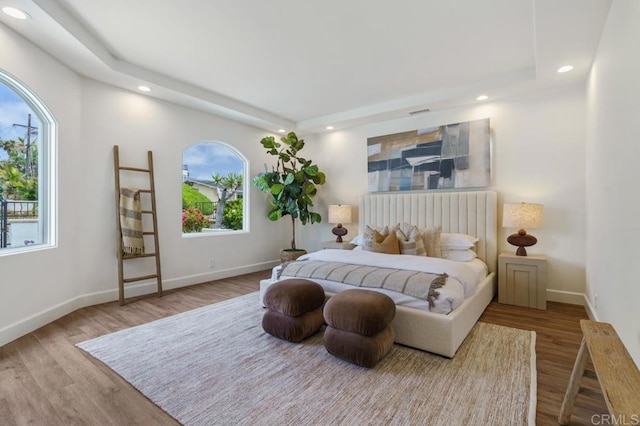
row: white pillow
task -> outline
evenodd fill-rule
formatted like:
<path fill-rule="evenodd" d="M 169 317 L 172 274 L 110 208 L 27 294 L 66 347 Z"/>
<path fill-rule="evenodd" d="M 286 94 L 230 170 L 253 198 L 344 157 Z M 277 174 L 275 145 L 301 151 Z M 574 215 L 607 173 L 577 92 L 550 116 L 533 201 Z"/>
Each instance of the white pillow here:
<path fill-rule="evenodd" d="M 363 234 L 359 234 L 351 240 L 349 242 L 358 246 L 360 246 L 364 244 L 364 238 Z"/>
<path fill-rule="evenodd" d="M 457 233 L 441 233 L 440 238 L 440 246 L 441 250 L 465 250 L 474 248 L 479 239 L 475 237 L 469 235 Z"/>
<path fill-rule="evenodd" d="M 472 250 L 469 249 L 465 250 L 441 250 L 441 254 L 442 258 L 454 261 L 463 262 L 467 262 L 472 260 L 476 258 L 477 256 L 476 252 Z"/>

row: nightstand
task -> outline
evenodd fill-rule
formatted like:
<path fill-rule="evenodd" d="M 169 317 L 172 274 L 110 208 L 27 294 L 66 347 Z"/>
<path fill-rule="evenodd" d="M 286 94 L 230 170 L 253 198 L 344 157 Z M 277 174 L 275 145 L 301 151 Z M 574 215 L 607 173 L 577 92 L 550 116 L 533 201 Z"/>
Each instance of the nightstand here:
<path fill-rule="evenodd" d="M 350 250 L 355 249 L 356 245 L 346 241 L 344 242 L 329 241 L 325 241 L 321 243 L 321 248 L 324 249 L 337 249 Z"/>
<path fill-rule="evenodd" d="M 499 284 L 499 303 L 509 304 L 540 309 L 546 309 L 547 265 L 547 260 L 545 255 L 536 255 L 520 256 L 510 253 L 500 253 L 499 258 L 498 280 Z"/>

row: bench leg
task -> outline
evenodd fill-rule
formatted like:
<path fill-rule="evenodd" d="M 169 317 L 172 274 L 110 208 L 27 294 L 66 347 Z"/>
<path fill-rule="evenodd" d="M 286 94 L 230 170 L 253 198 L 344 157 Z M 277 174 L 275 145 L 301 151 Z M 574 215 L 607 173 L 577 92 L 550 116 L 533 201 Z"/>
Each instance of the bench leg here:
<path fill-rule="evenodd" d="M 573 411 L 575 399 L 580 388 L 583 375 L 585 370 L 588 350 L 587 347 L 586 340 L 583 338 L 573 369 L 560 412 L 558 419 L 558 423 L 562 425 L 568 424 Z"/>

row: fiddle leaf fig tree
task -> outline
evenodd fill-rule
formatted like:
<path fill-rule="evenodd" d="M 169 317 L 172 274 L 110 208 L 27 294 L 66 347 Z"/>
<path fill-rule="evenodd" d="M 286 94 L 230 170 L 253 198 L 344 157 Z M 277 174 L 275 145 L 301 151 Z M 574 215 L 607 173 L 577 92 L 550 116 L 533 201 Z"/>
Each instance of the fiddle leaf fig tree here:
<path fill-rule="evenodd" d="M 298 218 L 303 225 L 310 223 L 320 223 L 322 219 L 320 214 L 310 210 L 313 205 L 313 198 L 317 192 L 317 186 L 325 184 L 325 174 L 319 171 L 317 166 L 312 164 L 311 160 L 300 157 L 299 152 L 304 148 L 304 140 L 298 138 L 294 131 L 281 138 L 281 144 L 272 136 L 264 137 L 260 142 L 269 154 L 277 158 L 277 165 L 272 170 L 263 172 L 254 177 L 252 181 L 255 186 L 269 195 L 269 201 L 271 209 L 268 213 L 268 219 L 275 221 L 288 214 L 291 218 L 292 230 L 291 250 L 296 250 L 295 237 L 295 225 Z"/>

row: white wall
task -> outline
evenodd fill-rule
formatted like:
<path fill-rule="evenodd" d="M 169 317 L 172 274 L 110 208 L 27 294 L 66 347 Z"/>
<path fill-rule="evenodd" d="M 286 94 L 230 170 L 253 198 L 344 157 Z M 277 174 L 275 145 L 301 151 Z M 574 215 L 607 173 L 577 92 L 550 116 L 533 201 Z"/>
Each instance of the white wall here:
<path fill-rule="evenodd" d="M 588 120 L 586 163 L 588 193 L 587 198 L 587 296 L 596 313 L 599 320 L 612 323 L 636 362 L 640 367 L 640 285 L 635 268 L 640 252 L 637 242 L 640 238 L 640 198 L 638 187 L 640 181 L 638 163 L 640 156 L 640 120 L 638 116 L 640 108 L 640 57 L 638 53 L 640 42 L 640 2 L 633 0 L 616 1 L 611 7 L 589 79 L 587 90 Z"/>
<path fill-rule="evenodd" d="M 231 235 L 211 235 L 183 238 L 181 230 L 182 151 L 190 145 L 207 140 L 215 140 L 229 143 L 245 155 L 250 163 L 252 176 L 263 170 L 265 161 L 270 162 L 259 143 L 264 131 L 135 93 L 121 90 L 86 79 L 83 83 L 83 134 L 86 141 L 82 155 L 85 175 L 85 192 L 94 198 L 86 213 L 93 220 L 81 222 L 81 230 L 104 244 L 87 244 L 80 263 L 88 280 L 89 292 L 112 288 L 116 275 L 114 252 L 115 242 L 115 225 L 112 151 L 114 143 L 120 144 L 121 164 L 145 166 L 146 162 L 146 150 L 152 150 L 154 154 L 159 227 L 164 281 L 168 288 L 206 281 L 220 276 L 216 271 L 232 270 L 228 275 L 243 273 L 249 267 L 263 269 L 279 256 L 280 243 L 285 244 L 282 232 L 277 232 L 284 225 L 270 223 L 265 215 L 266 205 L 263 194 L 251 186 L 248 199 L 250 206 L 250 233 Z M 215 260 L 215 271 L 209 268 L 211 258 Z"/>
<path fill-rule="evenodd" d="M 215 235 L 182 238 L 181 227 L 182 150 L 191 145 L 209 139 L 233 144 L 249 160 L 251 177 L 273 162 L 259 143 L 265 131 L 79 77 L 47 54 L 0 24 L 0 63 L 4 69 L 21 80 L 38 95 L 51 110 L 59 125 L 58 167 L 59 239 L 57 247 L 28 253 L 0 256 L 0 345 L 80 307 L 117 298 L 117 275 L 113 164 L 113 144 L 119 144 L 123 165 L 146 166 L 147 149 L 154 153 L 163 280 L 167 289 L 268 268 L 279 258 L 279 248 L 288 246 L 289 229 L 285 220 L 274 224 L 266 218 L 267 205 L 263 194 L 251 185 L 245 198 L 251 205 L 250 232 L 237 235 Z M 155 289 L 154 283 L 131 288 L 127 295 L 134 295 Z M 128 268 L 133 275 L 152 273 L 138 265 Z M 152 258 L 127 262 L 144 262 L 151 264 Z M 215 269 L 210 268 L 210 259 L 215 261 Z"/>
<path fill-rule="evenodd" d="M 59 190 L 58 195 L 59 213 L 58 228 L 59 234 L 58 247 L 22 254 L 0 257 L 0 345 L 4 343 L 3 336 L 10 332 L 13 324 L 78 296 L 77 282 L 73 268 L 77 239 L 77 229 L 74 224 L 79 220 L 77 195 L 74 191 L 75 183 L 80 177 L 76 171 L 76 157 L 72 154 L 81 148 L 80 125 L 82 112 L 81 105 L 81 79 L 54 59 L 4 26 L 0 23 L 0 66 L 7 72 L 18 78 L 46 104 L 58 123 L 58 174 Z"/>
<path fill-rule="evenodd" d="M 585 112 L 584 86 L 580 85 L 563 89 L 490 103 L 475 107 L 431 113 L 306 138 L 311 151 L 304 156 L 315 159 L 328 178 L 328 183 L 319 194 L 319 208 L 326 219 L 327 204 L 357 204 L 359 197 L 367 191 L 367 165 L 366 138 L 432 126 L 490 117 L 493 149 L 493 189 L 498 192 L 500 206 L 504 202 L 538 202 L 544 204 L 544 227 L 530 232 L 538 238 L 538 244 L 527 249 L 529 253 L 542 253 L 548 257 L 549 276 L 548 299 L 582 304 L 585 279 L 585 214 L 584 210 L 585 196 L 584 168 Z M 331 239 L 330 224 L 303 228 L 303 244 L 306 248 L 317 249 L 319 241 Z M 513 230 L 500 229 L 499 250 L 512 252 L 516 249 L 506 242 L 506 238 Z M 348 238 L 357 235 L 357 224 L 350 224 Z"/>

